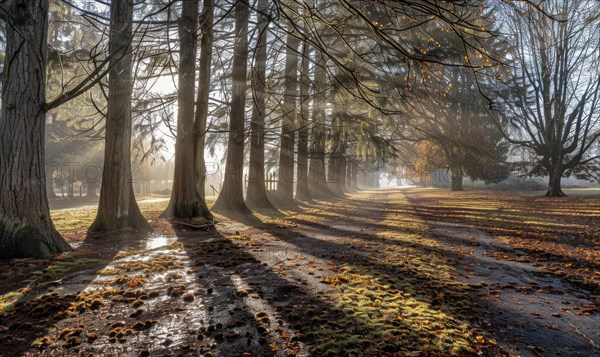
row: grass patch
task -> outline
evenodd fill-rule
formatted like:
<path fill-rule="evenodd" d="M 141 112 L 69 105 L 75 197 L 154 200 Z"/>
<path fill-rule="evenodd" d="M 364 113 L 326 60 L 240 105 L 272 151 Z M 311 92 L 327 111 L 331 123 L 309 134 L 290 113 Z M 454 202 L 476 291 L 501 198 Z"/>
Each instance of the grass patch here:
<path fill-rule="evenodd" d="M 93 222 L 96 216 L 97 211 L 96 207 L 82 207 L 78 208 L 58 209 L 51 210 L 51 216 L 56 228 L 61 232 L 76 230 L 87 229 Z M 148 219 L 154 219 L 167 208 L 168 201 L 162 201 L 158 202 L 144 202 L 139 204 L 142 214 Z"/>
<path fill-rule="evenodd" d="M 468 355 L 481 353 L 485 349 L 494 347 L 477 342 L 477 331 L 471 324 L 479 313 L 479 307 L 473 297 L 473 288 L 465 283 L 457 282 L 451 262 L 434 251 L 438 244 L 425 222 L 407 210 L 386 212 L 384 219 L 378 223 L 379 227 L 374 234 L 366 238 L 353 240 L 352 244 L 368 261 L 359 263 L 351 260 L 338 266 L 328 261 L 330 269 L 336 273 L 325 278 L 322 282 L 329 284 L 335 289 L 332 299 L 334 303 L 335 318 L 317 315 L 307 306 L 304 311 L 312 320 L 314 327 L 310 333 L 315 355 L 360 355 L 377 356 L 398 353 L 408 356 L 441 355 Z M 342 214 L 353 214 L 347 207 L 343 212 L 333 209 L 326 213 L 329 219 L 344 221 Z M 388 198 L 393 206 L 409 204 L 403 195 L 399 193 Z M 301 219 L 311 220 L 310 214 Z M 358 193 L 357 198 L 368 199 Z M 360 217 L 358 210 L 355 217 Z"/>
<path fill-rule="evenodd" d="M 565 189 L 573 197 L 550 198 L 528 192 L 484 191 L 480 190 L 474 191 L 454 192 L 438 189 L 411 188 L 404 191 L 411 202 L 406 204 L 407 209 L 414 209 L 422 219 L 455 223 L 487 232 L 507 244 L 520 251 L 519 255 L 508 254 L 502 259 L 534 261 L 543 271 L 563 277 L 573 283 L 595 292 L 600 292 L 600 252 L 597 248 L 600 243 L 600 232 L 597 228 L 600 215 L 598 200 L 598 190 L 593 188 Z"/>

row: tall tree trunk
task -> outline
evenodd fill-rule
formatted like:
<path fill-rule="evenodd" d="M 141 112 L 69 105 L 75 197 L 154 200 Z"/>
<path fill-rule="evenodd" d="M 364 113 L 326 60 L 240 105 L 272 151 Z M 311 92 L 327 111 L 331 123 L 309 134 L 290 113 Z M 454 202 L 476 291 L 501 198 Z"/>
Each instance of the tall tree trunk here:
<path fill-rule="evenodd" d="M 93 181 L 88 181 L 87 184 L 86 196 L 89 197 L 97 197 L 97 182 Z"/>
<path fill-rule="evenodd" d="M 177 133 L 175 153 L 175 163 L 173 183 L 169 205 L 160 217 L 168 217 L 187 218 L 201 217 L 212 219 L 212 216 L 203 198 L 198 192 L 195 178 L 194 165 L 189 166 L 189 158 L 194 156 L 194 145 L 195 133 L 194 129 L 195 89 L 195 73 L 198 21 L 198 0 L 189 0 L 182 3 L 182 16 L 178 26 L 180 43 L 178 79 L 178 102 Z"/>
<path fill-rule="evenodd" d="M 308 44 L 304 41 L 303 46 L 300 77 L 300 88 L 301 110 L 299 118 L 298 138 L 297 175 L 296 198 L 301 201 L 310 201 L 311 197 L 309 192 L 308 181 L 308 152 L 309 116 L 309 92 L 310 88 L 309 67 L 309 61 L 310 49 Z"/>
<path fill-rule="evenodd" d="M 360 174 L 356 173 L 358 174 L 357 179 L 357 187 L 360 189 L 368 189 L 369 187 L 369 185 L 367 181 L 367 174 L 363 170 Z"/>
<path fill-rule="evenodd" d="M 324 95 L 323 91 L 325 86 L 323 82 L 326 78 L 325 63 L 324 57 L 320 55 L 321 59 L 315 68 L 315 87 L 313 99 L 314 105 L 313 124 L 311 130 L 311 144 L 310 148 L 308 184 L 311 196 L 315 198 L 327 198 L 333 196 L 333 194 L 328 187 L 325 160 L 325 146 L 326 138 L 325 115 L 325 102 L 323 99 Z"/>
<path fill-rule="evenodd" d="M 351 185 L 352 178 L 352 174 L 353 166 L 351 161 L 347 158 L 346 159 L 346 170 L 345 187 L 345 191 L 353 191 L 353 189 Z"/>
<path fill-rule="evenodd" d="M 204 0 L 203 5 L 203 10 L 200 16 L 200 29 L 201 33 L 200 50 L 199 87 L 197 95 L 196 110 L 194 125 L 195 140 L 194 143 L 194 170 L 197 189 L 202 198 L 205 198 L 206 166 L 204 157 L 209 106 L 209 101 L 211 70 L 213 35 L 214 0 Z"/>
<path fill-rule="evenodd" d="M 359 167 L 357 163 L 353 162 L 352 165 L 352 170 L 351 183 L 350 187 L 354 190 L 357 191 L 361 190 L 360 189 L 358 185 L 358 171 Z"/>
<path fill-rule="evenodd" d="M 463 191 L 463 179 L 462 170 L 460 170 L 460 168 L 453 167 L 452 169 L 451 167 L 451 190 L 454 191 Z"/>
<path fill-rule="evenodd" d="M 232 78 L 232 91 L 231 112 L 227 153 L 227 158 L 224 183 L 213 209 L 221 211 L 231 210 L 242 211 L 249 211 L 244 201 L 243 192 L 244 137 L 246 91 L 247 87 L 246 79 L 247 71 L 248 43 L 247 32 L 248 32 L 249 12 L 247 0 L 241 0 L 235 4 L 235 31 L 236 41 L 234 46 Z"/>
<path fill-rule="evenodd" d="M 283 101 L 283 112 L 279 163 L 277 192 L 278 198 L 285 202 L 288 201 L 293 201 L 294 175 L 294 157 L 295 135 L 296 109 L 297 103 L 298 81 L 298 53 L 299 40 L 291 34 L 288 34 L 286 42 L 287 50 L 285 68 L 285 95 Z M 291 32 L 293 27 L 289 26 Z"/>
<path fill-rule="evenodd" d="M 51 219 L 48 203 L 44 163 L 45 113 L 44 104 L 45 92 L 47 23 L 49 1 L 14 0 L 8 3 L 8 13 L 15 19 L 5 28 L 6 42 L 6 53 L 5 78 L 2 90 L 2 110 L 0 118 L 0 259 L 21 257 L 50 258 L 52 254 L 71 250 L 69 245 L 56 230 Z"/>
<path fill-rule="evenodd" d="M 327 177 L 329 188 L 333 194 L 343 196 L 345 191 L 346 171 L 346 161 L 345 157 L 341 154 L 334 152 L 330 158 L 329 161 Z"/>
<path fill-rule="evenodd" d="M 564 169 L 560 163 L 562 162 L 562 158 L 554 161 L 547 169 L 549 173 L 548 189 L 545 196 L 550 197 L 563 197 L 567 196 L 562 190 L 561 182 Z"/>
<path fill-rule="evenodd" d="M 110 67 L 105 136 L 105 156 L 103 168 L 101 189 L 98 212 L 95 221 L 89 229 L 90 232 L 108 232 L 120 229 L 129 228 L 150 231 L 151 227 L 141 213 L 134 196 L 131 165 L 131 134 L 132 130 L 131 103 L 133 86 L 132 69 L 132 48 L 131 44 L 132 34 L 133 8 L 133 0 L 112 0 L 110 9 L 111 13 L 109 45 Z"/>
<path fill-rule="evenodd" d="M 331 138 L 333 145 L 331 156 L 329 160 L 329 165 L 327 176 L 328 185 L 331 191 L 336 195 L 343 195 L 345 191 L 346 171 L 346 159 L 344 155 L 346 150 L 346 145 L 344 141 L 344 136 L 342 124 L 342 120 L 339 115 L 336 115 L 332 121 L 332 136 Z"/>
<path fill-rule="evenodd" d="M 49 198 L 56 198 L 57 196 L 55 192 L 54 178 L 55 176 L 55 170 L 50 171 L 52 172 L 46 172 L 45 174 L 46 184 L 46 188 L 47 194 Z"/>
<path fill-rule="evenodd" d="M 377 189 L 380 188 L 380 176 L 379 171 L 375 171 L 373 174 L 373 185 L 372 187 Z"/>
<path fill-rule="evenodd" d="M 315 123 L 312 128 L 311 132 L 312 142 L 312 147 L 309 163 L 309 174 L 308 183 L 311 196 L 315 198 L 325 198 L 333 196 L 333 193 L 331 192 L 327 183 L 327 173 L 325 159 L 325 139 L 324 126 L 320 123 Z"/>
<path fill-rule="evenodd" d="M 347 188 L 347 163 L 348 161 L 345 155 L 341 155 L 340 158 L 340 177 L 341 181 L 340 183 L 340 187 L 342 194 L 348 191 Z"/>
<path fill-rule="evenodd" d="M 265 182 L 264 140 L 265 132 L 265 115 L 266 111 L 265 92 L 266 69 L 267 53 L 267 32 L 268 18 L 266 14 L 268 10 L 268 0 L 259 0 L 258 5 L 258 37 L 255 62 L 252 77 L 254 104 L 251 123 L 251 138 L 249 172 L 248 185 L 246 201 L 247 205 L 253 208 L 275 208 L 267 197 Z"/>
<path fill-rule="evenodd" d="M 333 196 L 333 194 L 330 190 L 327 184 L 327 173 L 325 159 L 325 144 L 324 146 L 325 135 L 324 131 L 325 129 L 323 125 L 319 123 L 315 123 L 312 128 L 311 133 L 312 143 L 309 164 L 309 172 L 308 183 L 311 196 L 315 198 L 325 198 Z"/>

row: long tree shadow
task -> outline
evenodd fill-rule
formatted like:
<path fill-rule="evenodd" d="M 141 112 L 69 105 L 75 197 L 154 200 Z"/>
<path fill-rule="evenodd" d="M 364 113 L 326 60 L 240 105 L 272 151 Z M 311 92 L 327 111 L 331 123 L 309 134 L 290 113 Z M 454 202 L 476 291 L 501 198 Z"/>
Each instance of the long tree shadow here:
<path fill-rule="evenodd" d="M 22 260 L 1 262 L 8 269 L 4 271 L 12 275 L 11 279 L 3 280 L 3 304 L 0 313 L 0 326 L 5 326 L 5 329 L 0 329 L 0 345 L 2 345 L 2 352 L 8 355 L 21 355 L 33 346 L 44 348 L 50 341 L 42 341 L 37 344 L 33 342 L 38 339 L 50 328 L 62 321 L 82 312 L 98 309 L 106 303 L 105 296 L 100 295 L 89 297 L 82 293 L 105 267 L 118 256 L 119 251 L 135 247 L 146 235 L 126 232 L 99 237 L 88 235 L 78 248 L 73 251 L 61 255 L 51 260 L 44 261 Z M 28 264 L 24 269 L 13 270 L 14 264 Z"/>
<path fill-rule="evenodd" d="M 600 264 L 589 258 L 589 252 L 575 253 L 579 249 L 594 249 L 598 234 L 592 229 L 587 232 L 581 227 L 590 226 L 591 220 L 589 215 L 576 214 L 573 219 L 581 226 L 571 227 L 557 223 L 555 226 L 542 225 L 535 223 L 541 219 L 545 222 L 554 216 L 550 213 L 542 215 L 538 213 L 533 215 L 535 219 L 531 222 L 519 219 L 500 221 L 496 220 L 488 213 L 482 212 L 474 217 L 466 217 L 460 213 L 462 208 L 448 208 L 443 205 L 435 206 L 430 204 L 432 198 L 425 196 L 413 195 L 409 191 L 405 196 L 409 204 L 424 221 L 440 221 L 451 222 L 486 232 L 494 236 L 503 235 L 523 239 L 526 244 L 520 244 L 516 250 L 507 247 L 500 249 L 512 256 L 525 254 L 528 258 L 542 264 L 548 265 L 550 269 L 544 269 L 547 273 L 565 278 L 571 282 L 597 293 L 599 288 L 592 278 L 585 280 L 581 274 L 585 269 L 598 270 Z M 512 209 L 527 212 L 527 207 L 521 207 L 517 202 Z M 555 249 L 553 243 L 566 248 L 561 250 Z M 560 267 L 573 267 L 566 270 Z M 566 249 L 568 247 L 574 250 Z"/>
<path fill-rule="evenodd" d="M 351 245 L 329 239 L 312 238 L 291 229 L 280 228 L 271 226 L 262 226 L 258 228 L 279 240 L 294 245 L 303 254 L 309 256 L 330 258 L 334 263 L 370 272 L 374 277 L 379 277 L 387 284 L 393 284 L 392 288 L 412 294 L 416 300 L 428 305 L 432 310 L 436 310 L 457 320 L 468 322 L 473 316 L 464 313 L 463 307 L 468 305 L 475 306 L 473 300 L 469 303 L 468 299 L 476 299 L 469 287 L 465 290 L 457 289 L 454 285 L 448 286 L 446 281 L 439 280 L 429 272 L 425 274 L 421 271 L 419 266 L 411 266 L 409 262 L 397 264 L 387 264 L 373 258 L 372 252 L 358 249 Z M 324 236 L 336 238 L 352 236 L 355 232 L 320 226 Z M 447 252 L 437 251 L 428 247 L 424 248 L 414 243 L 408 246 L 424 257 L 436 254 L 446 254 Z M 390 244 L 390 242 L 365 235 L 361 235 L 358 240 Z M 465 304 L 461 307 L 453 306 L 451 302 L 460 301 Z M 444 296 L 443 301 L 435 298 L 440 291 Z M 462 258 L 460 255 L 448 258 Z M 314 225 L 313 221 L 305 223 Z M 393 243 L 399 245 L 403 243 Z"/>
<path fill-rule="evenodd" d="M 317 230 L 332 232 L 337 235 L 342 236 L 358 238 L 370 242 L 399 246 L 410 246 L 423 251 L 423 254 L 434 252 L 456 260 L 464 260 L 466 257 L 460 254 L 440 248 L 436 248 L 431 246 L 425 246 L 416 242 L 404 242 L 401 240 L 393 240 L 374 236 L 368 232 L 363 232 L 359 229 L 353 230 L 342 228 L 346 226 L 366 227 L 371 226 L 371 230 L 382 231 L 392 231 L 398 234 L 411 234 L 418 235 L 424 233 L 420 230 L 408 227 L 396 227 L 384 224 L 372 223 L 364 221 L 350 219 L 346 216 L 341 224 L 334 225 L 304 220 L 297 217 L 287 219 L 291 221 L 306 227 L 311 227 Z M 518 258 L 521 256 L 526 256 L 537 253 L 533 248 L 523 247 L 518 250 L 513 249 L 499 241 L 491 246 L 494 251 L 501 255 L 512 254 Z M 544 254 L 545 259 L 552 261 L 568 262 L 594 268 L 597 264 L 591 264 L 582 257 L 566 257 L 558 253 L 546 252 Z M 466 238 L 455 238 L 452 239 L 457 242 L 460 246 L 468 248 L 480 244 Z M 485 265 L 488 262 L 475 257 L 469 257 L 466 259 L 475 264 Z M 578 281 L 578 285 L 593 291 L 598 291 L 595 286 Z M 497 264 L 509 268 L 513 263 L 509 261 L 498 261 Z M 311 213 L 311 215 L 321 217 L 327 219 L 333 218 L 328 215 L 320 215 L 317 213 Z M 343 213 L 342 209 L 335 211 L 338 215 Z M 562 276 L 551 272 L 547 273 L 551 275 Z M 472 229 L 477 229 L 481 227 L 468 227 Z M 397 211 L 387 211 L 388 213 Z M 431 225 L 436 222 L 430 222 Z"/>
<path fill-rule="evenodd" d="M 390 264 L 373 259 L 373 253 L 369 251 L 359 251 L 353 245 L 349 247 L 347 241 L 343 241 L 343 237 L 354 237 L 356 241 L 407 246 L 416 250 L 417 255 L 436 260 L 442 257 L 451 264 L 459 264 L 465 261 L 465 256 L 451 250 L 426 246 L 422 244 L 413 242 L 407 243 L 379 237 L 363 234 L 357 236 L 355 231 L 333 228 L 326 224 L 304 221 L 297 218 L 291 219 L 300 225 L 297 233 L 290 229 L 283 229 L 276 227 L 258 227 L 280 240 L 297 246 L 300 251 L 313 256 L 329 257 L 336 262 L 372 272 L 374 278 L 381 277 L 385 283 L 393 286 L 397 284 L 393 278 L 400 276 L 403 280 L 399 288 L 414 293 L 417 299 L 427 304 L 430 309 L 438 310 L 460 321 L 469 321 L 474 315 L 465 314 L 462 307 L 453 306 L 452 302 L 463 302 L 467 299 L 480 299 L 478 294 L 452 289 L 445 285 L 447 282 L 438 279 L 430 273 L 423 274 L 417 266 L 410 267 L 415 262 L 407 261 L 405 265 Z M 578 348 L 586 348 L 587 344 L 578 334 L 567 333 L 563 331 L 548 329 L 526 311 L 511 311 L 512 319 L 520 322 L 519 331 L 535 330 L 544 327 L 546 336 L 537 340 L 540 344 L 544 344 L 546 338 L 553 340 L 556 346 L 567 346 L 571 343 L 577 343 Z M 485 258 L 467 257 L 472 263 L 484 266 L 491 263 Z M 494 261 L 492 265 L 512 269 L 516 268 L 507 262 Z M 456 243 L 462 246 L 472 244 L 469 239 L 455 239 Z M 441 293 L 447 300 L 437 298 L 436 293 Z M 571 293 L 558 291 L 550 294 Z M 307 234 L 306 225 L 312 228 Z M 525 286 L 528 279 L 523 279 Z M 309 237 L 313 233 L 317 237 Z"/>
<path fill-rule="evenodd" d="M 300 235 L 295 235 L 297 233 L 281 235 L 285 239 L 301 239 L 306 235 L 316 234 L 318 239 L 319 232 L 326 232 L 322 235 L 341 237 L 350 237 L 363 243 L 374 244 L 383 246 L 384 251 L 388 247 L 403 247 L 413 249 L 417 251 L 423 256 L 434 254 L 442 256 L 455 264 L 459 264 L 466 261 L 472 264 L 484 266 L 489 264 L 491 258 L 482 258 L 466 254 L 464 250 L 480 244 L 466 237 L 459 237 L 445 238 L 456 244 L 452 249 L 428 245 L 415 241 L 406 241 L 381 237 L 366 233 L 357 234 L 355 230 L 347 230 L 320 223 L 293 218 L 292 220 L 303 227 L 311 227 L 310 232 L 303 229 L 300 230 Z M 415 229 L 407 228 L 399 228 L 397 231 L 398 235 L 410 234 L 411 235 L 422 235 L 423 232 Z M 506 269 L 514 269 L 514 263 L 509 261 L 494 261 L 494 264 L 502 267 Z M 366 264 L 372 264 L 365 254 L 357 254 L 355 250 L 350 251 L 359 258 L 359 260 Z M 492 249 L 502 252 L 508 252 L 509 250 L 503 247 L 492 245 Z M 343 243 L 330 243 L 339 245 L 339 249 L 333 251 L 339 252 L 342 248 L 342 244 L 348 245 Z M 348 252 L 347 248 L 344 252 Z M 532 266 L 531 270 L 535 270 Z M 331 247 L 328 249 L 335 249 Z"/>
<path fill-rule="evenodd" d="M 471 210 L 478 213 L 477 218 L 467 218 L 459 212 L 464 208 L 449 209 L 444 207 L 432 206 L 424 207 L 419 201 L 412 202 L 410 195 L 406 195 L 409 200 L 407 204 L 396 203 L 393 208 L 387 208 L 386 212 L 391 215 L 395 214 L 402 215 L 408 212 L 415 212 L 427 222 L 433 220 L 437 221 L 441 220 L 467 224 L 471 228 L 487 231 L 494 230 L 489 233 L 503 232 L 507 234 L 513 234 L 522 230 L 531 237 L 528 239 L 549 239 L 548 237 L 538 238 L 532 238 L 541 232 L 546 233 L 557 233 L 553 228 L 541 228 L 537 226 L 528 226 L 522 227 L 523 223 L 519 221 L 506 221 L 515 225 L 505 229 L 496 226 L 494 220 L 490 220 L 489 212 L 475 209 Z M 372 222 L 366 223 L 358 219 L 369 220 L 373 215 L 373 211 L 378 209 L 381 204 L 376 201 L 357 201 L 362 210 L 352 212 L 352 219 L 348 215 L 344 208 L 333 205 L 328 208 L 328 214 L 316 212 L 311 212 L 312 216 L 330 219 L 340 215 L 345 216 L 344 220 L 359 225 L 370 225 L 373 229 L 390 230 L 406 230 L 406 228 L 399 228 Z M 582 256 L 567 256 L 549 251 L 544 251 L 543 258 L 548 261 L 557 261 L 595 268 L 599 266 L 591 263 Z M 526 246 L 519 249 L 524 254 L 535 256 L 541 253 L 532 246 Z M 567 239 L 560 239 L 559 242 L 577 248 L 582 247 L 580 243 L 573 242 Z M 499 252 L 510 253 L 515 251 L 499 243 L 495 247 Z M 585 288 L 596 288 L 585 283 Z"/>
<path fill-rule="evenodd" d="M 236 221 L 245 225 L 250 226 L 256 225 L 262 223 L 262 221 L 252 213 L 248 212 L 228 211 L 219 211 L 218 214 L 227 218 L 233 221 Z"/>
<path fill-rule="evenodd" d="M 294 281 L 276 270 L 281 259 L 294 253 L 283 250 L 259 253 L 252 250 L 255 246 L 250 241 L 229 239 L 215 232 L 209 239 L 199 239 L 194 233 L 177 231 L 177 235 L 190 259 L 197 267 L 198 283 L 212 290 L 204 301 L 214 313 L 209 321 L 221 327 L 207 334 L 207 338 L 218 342 L 213 351 L 223 355 L 233 355 L 245 352 L 263 356 L 304 354 L 325 355 L 333 353 L 323 340 L 319 340 L 325 332 L 333 333 L 342 329 L 352 330 L 351 338 L 340 332 L 338 343 L 331 344 L 336 348 L 335 354 L 341 356 L 360 353 L 364 348 L 370 347 L 394 349 L 396 345 L 383 341 L 368 340 L 376 327 L 367 320 L 358 319 L 347 315 L 322 294 L 331 289 L 326 285 L 312 287 Z M 222 340 L 222 335 L 231 337 Z"/>
<path fill-rule="evenodd" d="M 541 239 L 556 239 L 557 232 L 578 235 L 584 226 L 589 226 L 596 218 L 593 210 L 589 211 L 593 199 L 583 199 L 572 207 L 561 202 L 559 212 L 551 207 L 557 204 L 555 200 L 549 202 L 542 215 L 534 208 L 538 201 L 545 202 L 545 200 L 511 195 L 509 201 L 505 198 L 492 197 L 490 204 L 499 206 L 495 208 L 476 209 L 464 207 L 464 202 L 453 202 L 462 197 L 450 198 L 450 201 L 439 204 L 440 199 L 424 196 L 419 192 L 413 193 L 409 191 L 406 196 L 413 208 L 425 219 L 440 217 L 457 222 L 465 222 L 489 229 L 505 229 L 506 233 L 522 231 L 531 237 L 537 237 Z M 558 239 L 559 243 L 578 247 L 582 245 L 594 246 L 593 233 L 592 229 L 592 235 L 587 239 L 575 242 L 571 239 Z M 476 205 L 484 203 L 483 199 L 487 196 L 475 197 L 469 201 Z M 570 227 L 563 219 L 570 218 L 576 226 Z M 470 217 L 465 212 L 472 213 Z"/>

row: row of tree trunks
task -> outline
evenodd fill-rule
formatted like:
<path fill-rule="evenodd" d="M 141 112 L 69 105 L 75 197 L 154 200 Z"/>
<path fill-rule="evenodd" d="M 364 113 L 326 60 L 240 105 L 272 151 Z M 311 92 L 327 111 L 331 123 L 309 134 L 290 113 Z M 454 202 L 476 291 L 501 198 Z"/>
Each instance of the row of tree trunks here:
<path fill-rule="evenodd" d="M 8 2 L 8 12 L 15 19 L 5 28 L 6 42 L 6 55 L 5 78 L 2 89 L 2 112 L 0 118 L 0 258 L 30 257 L 49 258 L 52 254 L 66 251 L 72 249 L 56 230 L 51 220 L 49 209 L 44 166 L 45 110 L 47 21 L 49 5 L 48 1 L 15 0 Z"/>
<path fill-rule="evenodd" d="M 267 197 L 265 182 L 265 158 L 264 147 L 266 104 L 265 99 L 265 88 L 267 53 L 267 33 L 268 19 L 267 15 L 268 5 L 268 0 L 259 0 L 258 5 L 258 37 L 255 60 L 253 68 L 252 79 L 252 84 L 254 103 L 251 122 L 251 137 L 250 154 L 249 173 L 246 203 L 250 208 L 267 209 L 273 209 L 274 207 Z"/>
<path fill-rule="evenodd" d="M 203 198 L 197 190 L 196 170 L 189 168 L 189 158 L 194 157 L 196 132 L 194 127 L 196 70 L 195 68 L 198 36 L 198 0 L 189 0 L 182 3 L 182 15 L 179 25 L 179 36 L 180 42 L 179 59 L 178 92 L 177 136 L 176 140 L 174 176 L 170 202 L 166 210 L 162 213 L 161 217 L 174 217 L 190 219 L 196 217 L 213 218 Z"/>
<path fill-rule="evenodd" d="M 244 201 L 243 192 L 243 170 L 244 160 L 245 118 L 246 84 L 248 49 L 248 34 L 249 12 L 247 0 L 242 0 L 235 3 L 235 40 L 232 69 L 232 92 L 231 107 L 225 176 L 223 187 L 213 208 L 216 211 L 249 211 Z"/>
<path fill-rule="evenodd" d="M 93 232 L 107 232 L 125 228 L 130 228 L 142 230 L 151 230 L 150 226 L 139 210 L 133 191 L 131 164 L 131 137 L 132 127 L 131 106 L 133 86 L 132 69 L 132 42 L 133 0 L 113 0 L 111 4 L 111 13 L 109 47 L 110 65 L 109 80 L 109 89 L 107 105 L 105 137 L 105 153 L 100 200 L 96 219 L 88 231 Z"/>

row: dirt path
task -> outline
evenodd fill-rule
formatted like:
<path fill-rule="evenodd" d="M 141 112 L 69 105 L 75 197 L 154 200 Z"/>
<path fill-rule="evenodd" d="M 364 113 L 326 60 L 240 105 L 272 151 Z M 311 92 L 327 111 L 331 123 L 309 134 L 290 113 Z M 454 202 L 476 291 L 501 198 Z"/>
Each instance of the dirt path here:
<path fill-rule="evenodd" d="M 449 252 L 461 252 L 458 259 L 462 280 L 481 285 L 485 290 L 481 297 L 485 302 L 486 315 L 482 316 L 483 327 L 489 330 L 503 347 L 512 353 L 524 356 L 600 356 L 600 314 L 585 314 L 586 307 L 591 305 L 591 293 L 563 281 L 559 278 L 542 272 L 537 268 L 523 262 L 496 259 L 496 253 L 510 251 L 517 255 L 525 255 L 486 233 L 476 229 L 470 229 L 455 223 L 433 222 L 434 232 Z"/>

